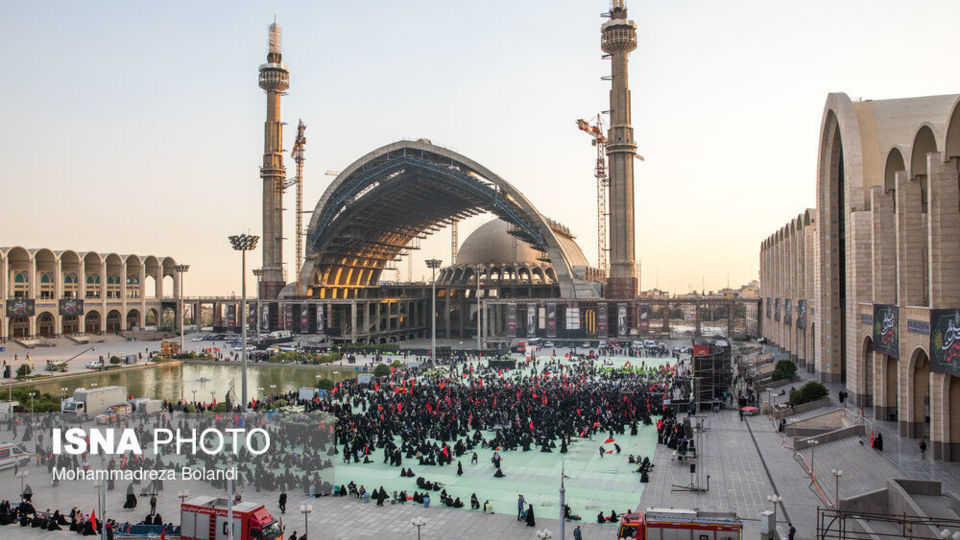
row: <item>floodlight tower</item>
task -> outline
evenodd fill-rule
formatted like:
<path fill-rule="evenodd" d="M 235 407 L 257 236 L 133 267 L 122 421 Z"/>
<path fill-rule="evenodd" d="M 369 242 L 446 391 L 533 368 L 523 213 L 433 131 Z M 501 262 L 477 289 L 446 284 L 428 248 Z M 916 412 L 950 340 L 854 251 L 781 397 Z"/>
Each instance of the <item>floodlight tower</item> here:
<path fill-rule="evenodd" d="M 259 86 L 267 93 L 267 112 L 265 125 L 263 162 L 260 171 L 263 187 L 262 198 L 263 210 L 263 246 L 262 277 L 259 283 L 259 298 L 276 299 L 285 284 L 282 262 L 282 203 L 283 185 L 286 178 L 286 172 L 283 161 L 281 106 L 281 98 L 289 87 L 289 68 L 282 64 L 281 49 L 281 27 L 274 21 L 269 28 L 269 34 L 267 62 L 259 66 Z"/>
<path fill-rule="evenodd" d="M 612 298 L 636 298 L 638 286 L 635 263 L 634 174 L 634 160 L 636 156 L 636 147 L 631 121 L 631 107 L 628 77 L 628 53 L 637 48 L 636 23 L 627 19 L 627 10 L 623 0 L 612 0 L 610 19 L 602 25 L 601 48 L 611 59 L 610 122 L 606 147 L 609 165 L 610 235 L 610 269 L 605 296 Z"/>

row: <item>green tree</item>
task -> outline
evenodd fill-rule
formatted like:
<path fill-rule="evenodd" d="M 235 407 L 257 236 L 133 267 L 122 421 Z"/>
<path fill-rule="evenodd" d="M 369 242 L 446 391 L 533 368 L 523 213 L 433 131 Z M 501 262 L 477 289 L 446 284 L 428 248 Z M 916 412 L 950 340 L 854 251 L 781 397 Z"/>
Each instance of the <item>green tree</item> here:
<path fill-rule="evenodd" d="M 814 381 L 810 381 L 798 389 L 791 391 L 789 397 L 789 405 L 794 406 L 815 401 L 827 397 L 829 393 L 827 388 L 823 384 Z"/>
<path fill-rule="evenodd" d="M 389 376 L 391 372 L 391 368 L 386 364 L 378 364 L 374 370 L 374 376 L 380 377 Z"/>
<path fill-rule="evenodd" d="M 773 380 L 793 379 L 796 375 L 797 371 L 797 367 L 795 363 L 789 360 L 781 360 L 776 363 L 772 376 Z"/>
<path fill-rule="evenodd" d="M 331 380 L 326 378 L 319 378 L 316 383 L 316 388 L 329 391 L 333 388 L 335 383 Z"/>
<path fill-rule="evenodd" d="M 16 379 L 23 379 L 30 375 L 31 371 L 31 367 L 26 364 L 22 364 L 17 368 L 16 373 Z"/>

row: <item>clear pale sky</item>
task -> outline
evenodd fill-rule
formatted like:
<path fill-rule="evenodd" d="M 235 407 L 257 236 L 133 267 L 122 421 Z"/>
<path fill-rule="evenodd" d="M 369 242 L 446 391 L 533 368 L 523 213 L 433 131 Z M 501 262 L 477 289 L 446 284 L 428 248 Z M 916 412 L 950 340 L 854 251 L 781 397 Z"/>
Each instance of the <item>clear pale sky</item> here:
<path fill-rule="evenodd" d="M 284 62 L 292 68 L 291 87 L 284 105 L 286 147 L 290 147 L 298 117 L 307 123 L 305 207 L 312 208 L 330 181 L 325 170 L 341 170 L 369 150 L 399 139 L 426 137 L 475 159 L 517 186 L 543 213 L 571 227 L 589 259 L 596 261 L 594 150 L 574 122 L 608 108 L 607 61 L 601 59 L 599 28 L 607 0 L 441 2 L 420 0 L 400 2 L 61 2 L 8 0 L 0 4 L 0 43 L 4 51 L 0 177 L 2 181 L 0 245 L 167 255 L 192 265 L 186 284 L 187 295 L 239 293 L 239 260 L 225 238 L 230 234 L 259 231 L 264 94 L 257 86 L 257 66 L 265 60 L 267 26 L 275 14 L 283 27 Z M 638 22 L 639 48 L 630 56 L 633 120 L 639 151 L 647 160 L 636 167 L 637 254 L 643 265 L 643 288 L 659 287 L 675 292 L 735 285 L 757 278 L 758 245 L 765 236 L 815 202 L 816 151 L 822 108 L 828 91 L 875 99 L 960 92 L 960 71 L 952 69 L 960 2 L 814 1 L 788 3 L 765 0 L 660 2 L 627 0 L 631 18 Z M 449 262 L 449 232 L 440 231 L 415 256 L 414 276 L 426 275 L 422 260 L 433 255 Z M 293 191 L 287 197 L 285 256 L 293 279 Z M 483 220 L 475 219 L 461 227 L 461 240 Z M 248 266 L 259 267 L 259 249 Z"/>

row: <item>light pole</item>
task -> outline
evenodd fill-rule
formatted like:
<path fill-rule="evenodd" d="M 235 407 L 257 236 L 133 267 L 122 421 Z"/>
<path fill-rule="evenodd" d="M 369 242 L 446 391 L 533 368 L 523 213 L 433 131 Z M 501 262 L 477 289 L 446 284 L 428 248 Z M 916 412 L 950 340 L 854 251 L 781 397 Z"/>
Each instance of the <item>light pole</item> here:
<path fill-rule="evenodd" d="M 426 525 L 426 521 L 421 517 L 411 518 L 411 524 L 417 528 L 417 535 L 418 540 L 422 539 L 421 538 L 421 528 Z"/>
<path fill-rule="evenodd" d="M 98 497 L 98 512 L 100 520 L 98 524 L 98 536 L 100 536 L 101 540 L 106 540 L 106 529 L 104 525 L 106 521 L 105 517 L 103 515 L 103 497 L 105 490 L 103 490 L 103 485 L 102 481 L 98 480 L 94 484 L 97 489 Z"/>
<path fill-rule="evenodd" d="M 436 269 L 440 267 L 443 262 L 439 259 L 429 259 L 425 261 L 428 268 L 432 269 L 432 293 L 431 300 L 432 304 L 431 325 L 431 358 L 434 365 L 436 365 L 436 296 L 435 275 Z"/>
<path fill-rule="evenodd" d="M 261 332 L 261 317 L 260 313 L 261 309 L 260 298 L 260 284 L 262 277 L 262 272 L 263 272 L 261 268 L 257 268 L 252 270 L 252 274 L 253 273 L 257 280 L 257 290 L 256 321 L 256 330 L 257 338 L 259 339 Z"/>
<path fill-rule="evenodd" d="M 31 413 L 35 412 L 34 409 L 34 397 L 36 394 L 36 392 L 30 392 L 29 395 L 31 399 Z"/>
<path fill-rule="evenodd" d="M 68 389 L 68 387 L 60 387 L 60 390 L 62 394 L 62 398 L 64 398 L 66 397 L 66 393 Z"/>
<path fill-rule="evenodd" d="M 842 470 L 834 469 L 831 471 L 835 478 L 835 509 L 839 510 L 839 484 L 840 478 L 844 474 Z"/>
<path fill-rule="evenodd" d="M 180 504 L 183 505 L 183 504 L 188 497 L 189 499 L 189 491 L 187 490 L 183 490 L 178 492 L 177 496 L 180 500 Z"/>
<path fill-rule="evenodd" d="M 480 274 L 483 266 L 479 265 L 478 264 L 476 273 L 477 289 L 477 336 L 476 338 L 477 344 L 478 362 L 481 355 L 481 314 L 482 314 L 481 301 Z"/>
<path fill-rule="evenodd" d="M 773 518 L 774 528 L 776 528 L 777 518 L 777 505 L 781 503 L 783 499 L 781 496 L 776 495 L 772 495 L 767 497 L 768 501 L 770 501 L 773 505 Z"/>
<path fill-rule="evenodd" d="M 20 490 L 20 498 L 23 502 L 24 483 L 26 478 L 29 474 L 27 470 L 20 469 L 16 474 L 16 477 L 20 478 L 21 489 Z"/>
<path fill-rule="evenodd" d="M 809 441 L 811 449 L 810 472 L 812 476 L 815 475 L 814 466 L 815 449 L 818 444 L 819 446 L 819 440 L 814 439 Z"/>
<path fill-rule="evenodd" d="M 304 538 L 308 540 L 308 516 L 313 510 L 312 504 L 302 504 L 299 506 L 299 510 L 304 516 Z"/>
<path fill-rule="evenodd" d="M 234 250 L 241 251 L 242 255 L 242 275 L 241 298 L 241 308 L 242 318 L 246 320 L 246 270 L 245 257 L 246 251 L 255 249 L 259 236 L 243 234 L 228 237 Z M 245 410 L 247 406 L 247 324 L 243 324 L 242 329 L 242 352 L 241 356 L 242 368 L 242 380 L 241 384 L 242 406 Z"/>
<path fill-rule="evenodd" d="M 178 309 L 179 315 L 178 315 L 180 330 L 180 354 L 183 354 L 184 350 L 184 329 L 183 322 L 184 324 L 183 307 L 183 284 L 184 278 L 183 274 L 189 270 L 190 266 L 188 265 L 175 265 L 174 269 L 179 275 L 179 279 L 180 285 L 178 289 Z"/>

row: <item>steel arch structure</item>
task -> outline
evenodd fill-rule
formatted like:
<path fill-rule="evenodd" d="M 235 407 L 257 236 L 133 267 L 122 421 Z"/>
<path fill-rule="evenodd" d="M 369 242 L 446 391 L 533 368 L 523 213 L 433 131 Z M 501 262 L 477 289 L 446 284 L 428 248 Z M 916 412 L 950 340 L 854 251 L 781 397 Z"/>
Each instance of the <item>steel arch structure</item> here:
<path fill-rule="evenodd" d="M 317 203 L 308 225 L 306 258 L 300 274 L 309 296 L 325 298 L 354 298 L 364 296 L 364 290 L 376 286 L 384 268 L 416 239 L 423 239 L 454 221 L 489 211 L 512 225 L 510 232 L 539 250 L 544 261 L 553 265 L 564 298 L 578 297 L 571 260 L 575 260 L 561 227 L 545 217 L 513 186 L 483 166 L 464 156 L 421 139 L 417 141 L 399 141 L 379 148 L 358 159 L 336 177 Z M 593 296 L 589 287 L 580 287 L 580 296 Z"/>

